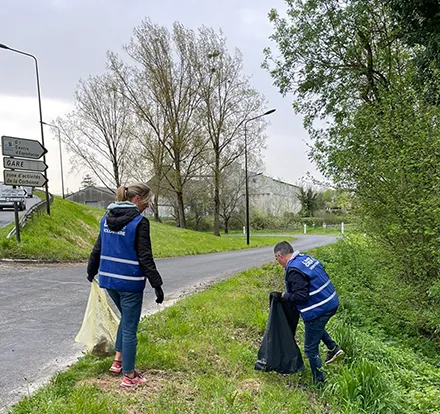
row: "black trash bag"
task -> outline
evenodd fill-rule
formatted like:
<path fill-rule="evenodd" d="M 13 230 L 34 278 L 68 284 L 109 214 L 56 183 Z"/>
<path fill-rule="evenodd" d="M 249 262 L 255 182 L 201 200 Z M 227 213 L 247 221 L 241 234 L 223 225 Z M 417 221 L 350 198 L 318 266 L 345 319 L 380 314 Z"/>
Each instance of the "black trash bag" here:
<path fill-rule="evenodd" d="M 289 305 L 273 299 L 270 304 L 270 310 L 267 324 L 265 332 L 258 354 L 258 359 L 255 365 L 255 370 L 266 371 L 274 371 L 285 374 L 295 373 L 304 370 L 304 365 L 301 353 L 294 338 L 297 323 L 298 323 L 299 312 L 295 309 L 295 312 L 288 309 Z M 289 321 L 288 321 L 285 310 L 288 310 Z"/>

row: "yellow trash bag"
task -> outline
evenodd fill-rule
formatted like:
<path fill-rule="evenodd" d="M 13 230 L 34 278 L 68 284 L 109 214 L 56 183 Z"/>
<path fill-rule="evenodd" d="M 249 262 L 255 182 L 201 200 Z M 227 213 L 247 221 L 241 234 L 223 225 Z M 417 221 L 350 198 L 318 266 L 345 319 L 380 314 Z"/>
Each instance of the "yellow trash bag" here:
<path fill-rule="evenodd" d="M 99 287 L 98 283 L 95 279 L 92 283 L 91 289 L 83 321 L 81 328 L 74 340 L 87 346 L 88 352 L 94 355 L 104 356 L 115 353 L 114 349 L 118 327 L 120 319 L 113 310 L 110 305 L 105 291 Z"/>

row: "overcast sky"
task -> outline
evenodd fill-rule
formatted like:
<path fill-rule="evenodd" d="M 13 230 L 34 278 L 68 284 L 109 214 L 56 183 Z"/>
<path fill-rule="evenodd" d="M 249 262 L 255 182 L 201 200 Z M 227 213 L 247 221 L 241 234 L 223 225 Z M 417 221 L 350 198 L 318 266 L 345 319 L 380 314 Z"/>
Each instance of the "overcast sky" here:
<path fill-rule="evenodd" d="M 263 57 L 263 48 L 270 45 L 269 37 L 272 30 L 267 15 L 271 8 L 286 10 L 284 0 L 158 0 L 1 0 L 0 27 L 0 43 L 36 55 L 39 63 L 42 98 L 43 120 L 48 123 L 71 109 L 73 93 L 79 79 L 105 72 L 106 50 L 121 52 L 121 46 L 129 40 L 133 29 L 146 17 L 171 29 L 172 23 L 176 20 L 193 29 L 203 25 L 223 30 L 231 50 L 236 46 L 243 54 L 245 72 L 252 76 L 252 85 L 266 96 L 269 108 L 277 108 L 276 112 L 270 116 L 270 124 L 267 130 L 267 148 L 264 152 L 265 174 L 294 184 L 309 171 L 316 177 L 320 177 L 315 168 L 308 160 L 306 143 L 309 137 L 302 127 L 301 117 L 295 115 L 291 107 L 292 97 L 283 98 L 272 84 L 271 76 L 260 67 Z M 40 139 L 38 105 L 35 82 L 35 72 L 32 59 L 0 49 L 0 134 L 32 139 Z M 58 144 L 50 129 L 45 129 L 45 138 L 48 155 L 50 192 L 61 193 Z M 66 153 L 64 159 L 65 185 L 71 191 L 78 187 L 85 172 L 72 170 Z"/>

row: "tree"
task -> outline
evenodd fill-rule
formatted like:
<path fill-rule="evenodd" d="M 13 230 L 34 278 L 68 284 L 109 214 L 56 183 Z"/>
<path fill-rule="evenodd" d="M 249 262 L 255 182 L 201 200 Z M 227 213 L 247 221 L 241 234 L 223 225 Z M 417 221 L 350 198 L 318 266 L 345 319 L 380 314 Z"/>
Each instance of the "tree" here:
<path fill-rule="evenodd" d="M 264 113 L 264 98 L 250 85 L 249 78 L 243 74 L 243 63 L 241 54 L 237 49 L 232 56 L 228 50 L 225 38 L 221 32 L 217 33 L 211 28 L 202 27 L 199 31 L 198 43 L 198 63 L 199 89 L 202 105 L 199 113 L 201 122 L 209 139 L 209 148 L 207 163 L 212 172 L 214 188 L 214 235 L 220 236 L 220 211 L 222 202 L 220 198 L 222 176 L 224 171 L 239 158 L 243 157 L 244 149 L 244 122 L 253 115 Z M 248 141 L 249 151 L 259 152 L 264 144 L 264 138 L 262 131 L 265 125 L 264 120 L 257 120 L 248 126 Z"/>
<path fill-rule="evenodd" d="M 227 235 L 229 231 L 229 222 L 231 218 L 243 204 L 245 196 L 245 173 L 239 164 L 233 163 L 227 167 L 222 171 L 220 183 L 220 197 L 219 214 L 223 221 L 224 231 Z"/>
<path fill-rule="evenodd" d="M 101 183 L 109 189 L 121 186 L 129 172 L 131 162 L 129 149 L 131 144 L 132 114 L 127 101 L 117 89 L 114 79 L 108 75 L 91 77 L 86 80 L 81 80 L 75 93 L 74 100 L 75 109 L 64 117 L 58 118 L 55 122 L 60 129 L 63 142 L 67 147 L 68 151 L 72 153 L 77 167 L 82 166 L 93 173 Z"/>
<path fill-rule="evenodd" d="M 164 165 L 165 149 L 161 142 L 157 137 L 157 133 L 161 134 L 160 130 L 154 130 L 147 124 L 139 119 L 133 133 L 135 142 L 132 148 L 134 166 L 132 175 L 140 181 L 148 181 L 154 195 L 155 195 L 153 203 L 154 217 L 156 222 L 161 222 L 159 211 L 159 197 L 168 192 L 169 188 L 164 188 L 170 186 L 165 186 L 165 169 Z"/>
<path fill-rule="evenodd" d="M 305 125 L 314 141 L 311 157 L 316 161 L 322 173 L 339 187 L 352 193 L 366 231 L 378 240 L 394 260 L 393 265 L 408 276 L 433 277 L 438 274 L 440 243 L 438 236 L 440 199 L 438 190 L 440 157 L 440 140 L 439 109 L 426 101 L 417 81 L 417 69 L 414 58 L 417 48 L 411 49 L 400 40 L 387 1 L 335 0 L 310 0 L 306 1 L 289 1 L 288 17 L 282 19 L 274 10 L 270 15 L 276 29 L 272 37 L 280 48 L 281 58 L 273 58 L 268 49 L 265 63 L 282 93 L 294 92 L 294 109 L 304 115 Z"/>
<path fill-rule="evenodd" d="M 82 189 L 85 188 L 92 186 L 96 186 L 96 183 L 93 177 L 89 176 L 91 175 L 87 173 L 83 178 L 81 183 L 81 187 Z"/>
<path fill-rule="evenodd" d="M 404 42 L 414 50 L 414 62 L 417 69 L 416 83 L 427 99 L 432 103 L 438 105 L 440 104 L 439 81 L 438 75 L 440 68 L 440 3 L 436 0 L 388 0 L 392 13 L 392 17 L 397 24 L 397 36 Z"/>
<path fill-rule="evenodd" d="M 200 231 L 201 222 L 204 216 L 208 215 L 211 210 L 212 198 L 212 180 L 210 176 L 203 173 L 202 175 L 195 177 L 188 182 L 185 193 L 185 205 L 188 210 L 189 208 L 189 219 L 193 221 L 193 229 L 196 231 Z"/>
<path fill-rule="evenodd" d="M 298 198 L 301 204 L 301 210 L 300 214 L 306 217 L 313 217 L 315 212 L 318 208 L 319 200 L 319 193 L 314 191 L 311 187 L 306 188 L 301 186 L 299 189 Z"/>
<path fill-rule="evenodd" d="M 172 34 L 166 28 L 145 19 L 139 27 L 135 28 L 133 37 L 125 50 L 137 66 L 124 66 L 114 54 L 109 54 L 110 67 L 123 86 L 124 95 L 130 102 L 139 118 L 149 126 L 164 149 L 165 176 L 176 196 L 179 227 L 185 227 L 184 186 L 199 167 L 207 143 L 195 114 L 200 104 L 200 97 L 198 93 L 199 81 L 195 67 L 197 58 L 195 34 L 178 23 L 174 23 Z"/>

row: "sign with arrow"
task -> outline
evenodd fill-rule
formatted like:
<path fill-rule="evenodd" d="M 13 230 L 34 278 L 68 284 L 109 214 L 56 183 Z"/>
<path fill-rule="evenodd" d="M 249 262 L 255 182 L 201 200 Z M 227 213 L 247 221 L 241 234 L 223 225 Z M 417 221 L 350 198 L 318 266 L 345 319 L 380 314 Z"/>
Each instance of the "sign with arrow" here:
<path fill-rule="evenodd" d="M 3 186 L 0 186 L 0 197 L 4 198 L 9 197 L 19 197 L 24 198 L 26 194 L 25 190 L 21 188 L 15 188 L 9 187 L 5 185 L 1 185 Z"/>
<path fill-rule="evenodd" d="M 13 157 L 21 157 L 25 158 L 38 159 L 47 153 L 47 149 L 43 147 L 39 141 L 13 137 L 6 136 L 2 136 L 2 155 Z"/>
<path fill-rule="evenodd" d="M 4 180 L 4 184 L 11 185 L 22 186 L 37 187 L 41 187 L 45 185 L 47 181 L 43 174 L 36 172 L 26 172 L 3 170 Z"/>
<path fill-rule="evenodd" d="M 42 161 L 38 160 L 33 160 L 23 159 L 4 157 L 3 160 L 3 166 L 8 169 L 23 170 L 35 171 L 44 172 L 48 167 L 46 163 Z"/>

